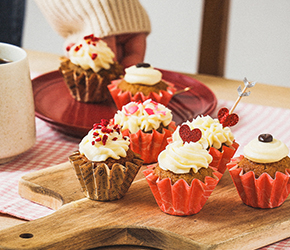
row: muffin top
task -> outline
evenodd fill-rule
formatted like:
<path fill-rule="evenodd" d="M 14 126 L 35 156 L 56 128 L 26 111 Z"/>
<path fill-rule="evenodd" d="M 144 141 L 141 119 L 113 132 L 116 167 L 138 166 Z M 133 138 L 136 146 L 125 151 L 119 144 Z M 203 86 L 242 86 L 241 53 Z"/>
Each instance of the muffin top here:
<path fill-rule="evenodd" d="M 130 133 L 136 133 L 140 129 L 145 132 L 150 132 L 148 131 L 157 130 L 161 126 L 165 127 L 169 125 L 172 120 L 172 115 L 171 111 L 163 105 L 149 99 L 142 103 L 140 102 L 131 102 L 123 106 L 122 110 L 118 110 L 114 117 L 115 123 L 120 124 L 122 130 L 130 129 L 129 130 Z"/>
<path fill-rule="evenodd" d="M 203 148 L 201 144 L 196 142 L 188 142 L 176 141 L 167 145 L 165 149 L 159 154 L 158 159 L 158 163 L 160 168 L 164 170 L 169 170 L 174 173 L 179 174 L 189 173 L 192 168 L 193 173 L 197 173 L 199 169 L 204 168 L 208 168 L 208 167 L 212 160 L 212 157 L 207 150 Z"/>
<path fill-rule="evenodd" d="M 150 64 L 146 63 L 140 63 L 136 65 L 134 65 L 125 69 L 125 73 L 124 80 L 129 83 L 132 84 L 140 84 L 152 86 L 161 81 L 162 77 L 162 73 L 158 70 L 154 69 Z"/>
<path fill-rule="evenodd" d="M 108 158 L 119 159 L 122 157 L 126 157 L 130 142 L 128 137 L 123 137 L 120 131 L 120 126 L 106 120 L 102 120 L 100 123 L 94 124 L 94 126 L 82 140 L 79 145 L 79 152 L 87 157 L 89 160 L 98 162 L 107 160 Z"/>
<path fill-rule="evenodd" d="M 75 44 L 71 46 L 67 47 L 68 56 L 72 63 L 81 67 L 85 70 L 92 69 L 96 73 L 103 69 L 109 70 L 112 64 L 114 64 L 114 60 L 113 60 L 115 56 L 112 50 L 108 47 L 106 43 L 99 38 L 95 37 L 92 33 L 92 35 L 85 36 L 82 40 Z"/>
<path fill-rule="evenodd" d="M 273 138 L 273 136 L 269 134 L 261 134 L 256 138 L 249 142 L 244 148 L 244 156 L 248 159 L 254 162 L 259 163 L 268 163 L 277 162 L 288 155 L 289 154 L 289 150 L 287 146 L 281 141 L 277 139 Z"/>
<path fill-rule="evenodd" d="M 200 129 L 202 133 L 202 137 L 199 141 L 198 144 L 199 143 L 206 149 L 213 147 L 217 149 L 221 148 L 223 144 L 227 146 L 228 146 L 232 145 L 234 140 L 234 136 L 229 127 L 225 127 L 220 123 L 218 119 L 214 119 L 211 117 L 207 115 L 208 116 L 199 116 L 191 121 L 187 121 L 182 124 L 187 124 L 191 129 L 198 128 Z M 182 140 L 179 134 L 179 132 L 180 126 L 178 126 L 172 136 L 173 141 L 175 141 Z"/>

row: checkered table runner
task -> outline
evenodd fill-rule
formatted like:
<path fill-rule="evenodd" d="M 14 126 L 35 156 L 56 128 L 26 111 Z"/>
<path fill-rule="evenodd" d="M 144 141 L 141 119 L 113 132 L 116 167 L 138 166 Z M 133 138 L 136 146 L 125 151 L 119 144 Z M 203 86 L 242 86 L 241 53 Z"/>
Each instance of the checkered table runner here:
<path fill-rule="evenodd" d="M 37 140 L 33 148 L 21 155 L 13 161 L 0 166 L 0 212 L 8 214 L 20 218 L 28 220 L 33 220 L 50 214 L 54 212 L 53 210 L 24 199 L 18 195 L 18 182 L 20 178 L 28 173 L 65 162 L 70 153 L 77 149 L 80 139 L 73 138 L 62 134 L 49 127 L 47 123 L 37 118 L 36 117 Z M 239 123 L 232 128 L 236 140 L 241 146 L 236 153 L 236 155 L 242 154 L 242 149 L 244 145 L 257 136 L 262 133 L 269 133 L 281 140 L 290 148 L 290 125 L 289 121 L 290 113 L 290 109 L 277 108 L 259 105 L 248 104 L 241 102 L 234 111 L 239 115 L 240 119 Z M 287 239 L 263 248 L 269 250 L 290 249 L 290 239 Z M 226 107 L 230 108 L 234 103 L 230 101 L 219 100 L 217 110 L 222 107 Z"/>

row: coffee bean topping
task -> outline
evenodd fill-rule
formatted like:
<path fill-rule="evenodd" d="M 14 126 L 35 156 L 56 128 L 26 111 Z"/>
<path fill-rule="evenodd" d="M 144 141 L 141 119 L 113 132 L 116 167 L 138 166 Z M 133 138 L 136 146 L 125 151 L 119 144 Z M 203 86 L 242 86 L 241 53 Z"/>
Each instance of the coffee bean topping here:
<path fill-rule="evenodd" d="M 258 138 L 259 141 L 262 142 L 268 143 L 266 142 L 272 142 L 273 140 L 273 136 L 270 134 L 260 134 Z"/>
<path fill-rule="evenodd" d="M 150 64 L 141 62 L 141 63 L 136 64 L 137 69 L 138 68 L 143 67 L 144 68 L 148 68 L 152 66 Z"/>

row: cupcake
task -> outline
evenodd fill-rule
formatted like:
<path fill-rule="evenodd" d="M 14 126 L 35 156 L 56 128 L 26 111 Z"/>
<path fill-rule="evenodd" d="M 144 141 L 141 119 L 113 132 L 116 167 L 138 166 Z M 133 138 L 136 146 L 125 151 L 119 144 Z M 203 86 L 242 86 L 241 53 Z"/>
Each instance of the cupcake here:
<path fill-rule="evenodd" d="M 158 70 L 153 68 L 150 64 L 144 63 L 140 63 L 125 69 L 125 74 L 123 79 L 114 80 L 108 87 L 111 94 L 118 109 L 120 110 L 122 106 L 132 101 L 141 101 L 143 102 L 148 99 L 151 99 L 162 104 L 166 106 L 168 104 L 176 90 L 172 84 L 162 79 L 162 73 Z"/>
<path fill-rule="evenodd" d="M 86 136 L 82 140 L 79 145 L 79 150 L 70 155 L 69 159 L 75 171 L 83 192 L 87 197 L 93 200 L 106 201 L 119 199 L 124 196 L 142 165 L 143 161 L 138 154 L 135 153 L 129 148 L 130 142 L 128 137 L 124 137 L 120 131 L 119 125 L 111 123 L 106 120 L 102 120 L 101 123 L 95 124 Z"/>
<path fill-rule="evenodd" d="M 167 214 L 183 216 L 195 214 L 199 212 L 204 205 L 221 178 L 222 174 L 209 166 L 213 158 L 206 149 L 203 148 L 201 144 L 197 142 L 201 136 L 201 131 L 197 128 L 195 131 L 195 135 L 184 141 L 175 141 L 167 145 L 165 150 L 160 153 L 157 164 L 149 166 L 148 169 L 143 171 L 144 174 L 157 203 L 160 209 Z"/>
<path fill-rule="evenodd" d="M 112 80 L 120 78 L 123 73 L 122 66 L 117 63 L 114 59 L 115 55 L 105 42 L 93 35 L 89 35 L 84 37 L 80 42 L 68 47 L 67 46 L 68 58 L 64 57 L 60 59 L 62 60 L 59 70 L 63 77 L 71 95 L 78 101 L 93 103 L 99 103 L 108 100 L 112 100 L 109 92 L 107 86 Z"/>
<path fill-rule="evenodd" d="M 135 153 L 140 154 L 145 164 L 157 162 L 157 158 L 160 152 L 165 149 L 166 145 L 168 144 L 167 139 L 172 136 L 172 134 L 176 126 L 172 119 L 172 115 L 171 111 L 163 105 L 152 100 L 148 99 L 142 103 L 140 102 L 131 102 L 121 108 L 123 110 L 118 110 L 114 117 L 115 123 L 120 124 L 123 135 L 130 137 L 130 147 Z"/>
<path fill-rule="evenodd" d="M 208 115 L 206 116 L 199 116 L 191 121 L 187 121 L 180 125 L 176 129 L 172 136 L 172 141 L 182 141 L 183 139 L 181 138 L 183 134 L 190 134 L 193 129 L 198 128 L 202 131 L 202 138 L 198 141 L 202 146 L 203 148 L 208 150 L 213 157 L 213 159 L 210 166 L 217 168 L 217 170 L 223 174 L 226 169 L 226 165 L 234 155 L 239 145 L 235 142 L 233 133 L 231 131 L 230 127 L 223 127 L 223 126 L 218 119 L 214 119 Z M 180 133 L 181 126 L 184 132 Z M 186 127 L 182 126 L 183 125 L 188 125 Z"/>
<path fill-rule="evenodd" d="M 269 134 L 261 134 L 244 147 L 243 155 L 232 159 L 228 166 L 229 171 L 240 197 L 245 204 L 252 207 L 263 208 L 272 208 L 280 206 L 288 196 L 290 191 L 290 166 L 289 149 L 284 143 Z"/>

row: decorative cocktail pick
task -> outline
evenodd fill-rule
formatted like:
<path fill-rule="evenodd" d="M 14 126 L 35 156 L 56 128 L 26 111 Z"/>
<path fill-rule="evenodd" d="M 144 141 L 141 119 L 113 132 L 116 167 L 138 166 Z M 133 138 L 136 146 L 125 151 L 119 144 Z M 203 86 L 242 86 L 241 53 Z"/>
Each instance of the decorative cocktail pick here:
<path fill-rule="evenodd" d="M 233 126 L 238 123 L 239 119 L 238 115 L 234 113 L 233 112 L 242 97 L 251 95 L 249 90 L 247 93 L 247 89 L 255 86 L 256 82 L 248 82 L 247 78 L 243 78 L 245 79 L 243 81 L 245 86 L 243 90 L 242 90 L 240 85 L 237 90 L 238 92 L 239 97 L 238 97 L 230 111 L 226 108 L 221 108 L 218 113 L 218 119 L 223 126 L 223 127 L 232 126 Z"/>
<path fill-rule="evenodd" d="M 195 127 L 192 131 L 190 128 L 187 124 L 182 124 L 179 130 L 179 134 L 184 143 L 187 142 L 196 142 L 200 140 L 202 136 L 202 133 L 200 129 L 196 128 Z"/>

